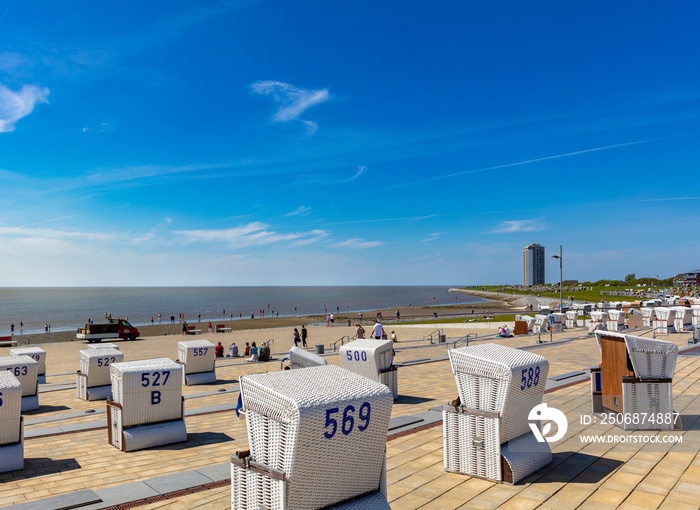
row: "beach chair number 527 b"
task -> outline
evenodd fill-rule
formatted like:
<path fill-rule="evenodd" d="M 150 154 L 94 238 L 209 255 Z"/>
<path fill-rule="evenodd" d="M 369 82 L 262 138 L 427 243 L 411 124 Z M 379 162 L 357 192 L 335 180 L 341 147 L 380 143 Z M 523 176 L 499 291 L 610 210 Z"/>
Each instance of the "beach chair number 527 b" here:
<path fill-rule="evenodd" d="M 170 374 L 170 371 L 165 371 L 161 372 L 152 372 L 153 379 L 151 381 L 150 376 L 151 374 L 147 372 L 141 373 L 141 384 L 143 387 L 147 387 L 150 385 L 155 386 L 153 387 L 164 385 L 167 383 L 168 378 Z M 161 377 L 161 373 L 163 378 L 162 384 L 160 381 Z"/>

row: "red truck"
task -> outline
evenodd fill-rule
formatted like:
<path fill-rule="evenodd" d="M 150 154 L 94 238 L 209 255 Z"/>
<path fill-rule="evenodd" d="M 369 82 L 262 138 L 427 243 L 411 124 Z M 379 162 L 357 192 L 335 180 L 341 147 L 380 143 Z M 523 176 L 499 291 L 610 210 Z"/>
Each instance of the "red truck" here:
<path fill-rule="evenodd" d="M 127 320 L 118 318 L 114 319 L 110 318 L 107 323 L 88 323 L 82 328 L 78 328 L 76 338 L 82 340 L 86 340 L 90 343 L 96 342 L 100 342 L 104 339 L 126 339 L 133 340 L 140 336 L 138 329 L 132 326 Z"/>

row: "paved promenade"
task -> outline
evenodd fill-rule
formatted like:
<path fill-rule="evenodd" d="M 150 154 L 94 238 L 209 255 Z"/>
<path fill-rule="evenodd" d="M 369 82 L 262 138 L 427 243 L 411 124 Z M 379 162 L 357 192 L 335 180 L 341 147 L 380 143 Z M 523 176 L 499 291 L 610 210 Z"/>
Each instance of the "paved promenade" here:
<path fill-rule="evenodd" d="M 679 357 L 674 380 L 675 408 L 681 413 L 685 428 L 683 445 L 584 445 L 577 439 L 580 433 L 630 435 L 621 429 L 581 424 L 578 417 L 590 410 L 590 385 L 584 382 L 546 393 L 545 402 L 565 412 L 570 423 L 566 438 L 553 445 L 555 462 L 516 486 L 504 485 L 443 471 L 442 426 L 429 427 L 391 439 L 387 443 L 388 494 L 392 508 L 618 508 L 698 508 L 700 501 L 700 358 L 698 350 Z M 229 462 L 230 454 L 247 448 L 246 420 L 237 418 L 233 409 L 238 397 L 238 378 L 244 374 L 280 370 L 280 359 L 265 363 L 246 363 L 239 359 L 225 358 L 217 361 L 217 384 L 184 387 L 188 442 L 123 454 L 108 444 L 103 401 L 87 402 L 75 398 L 75 372 L 78 367 L 78 351 L 87 347 L 80 342 L 41 345 L 47 352 L 47 385 L 40 385 L 40 410 L 25 413 L 25 470 L 0 475 L 0 505 L 12 505 L 87 489 L 127 491 L 137 482 L 182 473 L 189 477 L 194 470 L 204 470 Z M 392 418 L 415 415 L 431 410 L 458 396 L 448 360 L 446 344 L 432 345 L 421 339 L 435 327 L 395 327 L 399 340 L 395 362 L 399 367 L 399 399 L 394 405 Z M 536 336 L 501 339 L 497 342 L 514 347 L 532 348 L 550 361 L 550 379 L 598 364 L 601 358 L 594 339 L 582 328 L 554 336 L 555 343 L 535 346 Z M 194 492 L 172 495 L 146 504 L 140 508 L 230 508 L 230 485 L 204 480 Z M 274 340 L 272 353 L 283 353 L 291 347 L 292 328 L 284 328 L 197 336 L 225 346 L 234 341 L 242 348 L 246 342 Z M 126 361 L 164 356 L 176 359 L 176 343 L 186 338 L 178 335 L 119 342 Z M 326 346 L 343 336 L 355 333 L 352 327 L 310 327 L 310 344 L 322 343 Z M 687 348 L 689 334 L 662 336 Z M 445 328 L 448 341 L 464 334 L 460 330 Z M 327 355 L 328 363 L 340 364 L 337 354 Z M 0 355 L 8 355 L 8 348 L 0 348 Z"/>

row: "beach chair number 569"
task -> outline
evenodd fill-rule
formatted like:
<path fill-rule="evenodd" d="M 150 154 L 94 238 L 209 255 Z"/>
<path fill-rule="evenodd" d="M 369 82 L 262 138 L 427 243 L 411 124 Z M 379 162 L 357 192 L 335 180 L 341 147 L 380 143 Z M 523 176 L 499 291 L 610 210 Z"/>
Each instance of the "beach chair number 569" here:
<path fill-rule="evenodd" d="M 355 412 L 355 407 L 352 405 L 347 405 L 342 414 L 341 431 L 344 435 L 348 435 L 353 431 L 354 425 L 354 418 L 351 413 Z M 340 412 L 339 408 L 331 408 L 326 410 L 326 420 L 325 429 L 332 428 L 323 434 L 328 440 L 334 437 L 338 428 L 338 423 L 336 419 L 331 416 Z M 364 402 L 360 407 L 358 414 L 359 419 L 363 424 L 358 426 L 358 430 L 362 431 L 366 430 L 370 423 L 371 407 L 369 402 Z"/>
<path fill-rule="evenodd" d="M 540 373 L 540 367 L 535 365 L 534 371 L 532 367 L 528 369 L 523 369 L 521 376 L 521 390 L 532 387 L 538 385 Z"/>

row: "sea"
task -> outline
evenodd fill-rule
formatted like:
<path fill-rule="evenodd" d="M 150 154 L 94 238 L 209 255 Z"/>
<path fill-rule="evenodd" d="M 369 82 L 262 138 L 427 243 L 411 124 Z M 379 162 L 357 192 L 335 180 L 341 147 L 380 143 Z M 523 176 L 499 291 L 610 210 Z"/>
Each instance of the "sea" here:
<path fill-rule="evenodd" d="M 15 333 L 19 333 L 19 323 L 23 322 L 23 334 L 43 332 L 46 324 L 51 325 L 51 331 L 68 331 L 84 325 L 89 319 L 97 322 L 104 319 L 106 314 L 127 319 L 134 325 L 150 324 L 152 316 L 157 325 L 159 312 L 163 323 L 169 322 L 171 314 L 178 318 L 181 312 L 188 321 L 196 320 L 199 313 L 202 321 L 247 318 L 253 313 L 257 317 L 261 309 L 265 311 L 265 317 L 319 314 L 334 312 L 355 313 L 404 306 L 438 306 L 484 302 L 481 298 L 447 291 L 454 286 L 336 286 L 286 287 L 156 287 L 18 288 L 0 288 L 0 336 L 9 335 L 11 323 L 15 325 Z"/>

